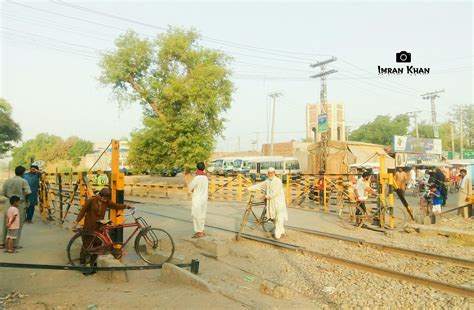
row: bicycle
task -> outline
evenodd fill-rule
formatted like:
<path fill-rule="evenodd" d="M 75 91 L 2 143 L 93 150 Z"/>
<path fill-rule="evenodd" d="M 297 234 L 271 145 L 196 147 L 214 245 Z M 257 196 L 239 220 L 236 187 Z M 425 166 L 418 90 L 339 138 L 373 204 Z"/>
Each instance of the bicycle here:
<path fill-rule="evenodd" d="M 98 255 L 112 254 L 116 258 L 121 258 L 123 254 L 123 250 L 131 239 L 138 233 L 134 241 L 134 247 L 135 251 L 140 258 L 147 263 L 152 265 L 165 263 L 171 260 L 175 251 L 174 242 L 169 233 L 162 229 L 152 227 L 141 217 L 135 217 L 135 210 L 121 216 L 133 216 L 134 222 L 117 225 L 111 225 L 111 221 L 99 221 L 102 225 L 98 231 L 91 231 L 79 229 L 69 242 L 67 248 L 67 253 L 70 265 L 84 265 L 88 263 L 93 264 Z M 114 243 L 110 235 L 110 230 L 121 228 L 131 228 L 136 227 L 124 243 Z"/>
<path fill-rule="evenodd" d="M 365 209 L 360 206 L 359 201 L 350 201 L 349 203 L 345 203 L 342 208 L 339 209 L 339 217 L 341 222 L 345 228 L 351 229 L 363 227 L 368 228 L 378 228 L 392 230 L 400 230 L 406 225 L 406 215 L 403 209 L 392 206 L 380 205 L 375 212 L 372 212 L 372 208 L 366 204 Z"/>
<path fill-rule="evenodd" d="M 274 223 L 274 219 L 267 218 L 266 212 L 267 214 L 266 200 L 257 202 L 254 201 L 255 195 L 251 194 L 248 201 L 244 215 L 240 224 L 240 228 L 237 236 L 237 240 L 240 240 L 240 235 L 244 228 L 247 224 L 250 214 L 252 214 L 254 218 L 256 225 L 261 225 L 263 230 L 266 232 L 270 232 L 274 230 L 275 226 Z M 264 206 L 261 215 L 258 217 L 253 210 L 253 206 Z"/>

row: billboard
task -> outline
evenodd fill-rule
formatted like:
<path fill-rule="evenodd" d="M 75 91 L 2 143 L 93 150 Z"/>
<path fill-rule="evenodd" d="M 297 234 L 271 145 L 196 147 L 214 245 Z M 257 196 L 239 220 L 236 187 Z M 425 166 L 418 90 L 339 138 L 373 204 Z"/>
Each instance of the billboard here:
<path fill-rule="evenodd" d="M 318 132 L 321 133 L 326 133 L 327 131 L 327 114 L 325 113 L 323 113 L 318 116 Z"/>
<path fill-rule="evenodd" d="M 393 151 L 396 153 L 405 153 L 428 154 L 434 154 L 438 155 L 442 154 L 442 143 L 440 139 L 431 139 L 419 138 L 408 136 L 394 136 L 393 145 Z"/>

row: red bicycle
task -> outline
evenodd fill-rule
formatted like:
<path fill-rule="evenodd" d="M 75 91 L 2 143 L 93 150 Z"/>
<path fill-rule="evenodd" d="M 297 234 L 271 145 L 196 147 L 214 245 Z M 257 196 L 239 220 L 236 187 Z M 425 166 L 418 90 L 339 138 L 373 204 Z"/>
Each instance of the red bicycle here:
<path fill-rule="evenodd" d="M 116 258 L 120 258 L 123 254 L 123 250 L 130 240 L 136 235 L 134 242 L 134 249 L 138 256 L 144 261 L 149 264 L 162 264 L 171 260 L 175 250 L 173 240 L 169 234 L 165 230 L 151 227 L 142 217 L 135 217 L 135 210 L 122 216 L 133 216 L 134 222 L 117 225 L 111 225 L 111 221 L 101 221 L 102 225 L 98 231 L 78 230 L 76 234 L 71 238 L 67 247 L 67 253 L 70 265 L 79 265 L 94 264 L 98 255 L 112 254 Z M 124 243 L 117 244 L 113 242 L 110 233 L 111 230 L 119 228 L 132 228 L 136 227 Z"/>

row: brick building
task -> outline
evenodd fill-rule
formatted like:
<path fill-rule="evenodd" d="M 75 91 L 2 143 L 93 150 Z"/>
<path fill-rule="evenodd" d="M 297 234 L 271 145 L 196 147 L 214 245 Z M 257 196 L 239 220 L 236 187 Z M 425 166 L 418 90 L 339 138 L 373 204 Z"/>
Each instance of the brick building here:
<path fill-rule="evenodd" d="M 330 102 L 328 105 L 328 120 L 329 140 L 342 141 L 346 141 L 345 114 L 344 105 L 343 103 Z M 311 128 L 317 128 L 318 117 L 321 113 L 321 107 L 319 103 L 315 104 L 307 104 L 306 109 L 306 135 L 308 139 L 314 139 L 314 134 Z M 321 135 L 317 133 L 317 141 L 320 141 Z"/>

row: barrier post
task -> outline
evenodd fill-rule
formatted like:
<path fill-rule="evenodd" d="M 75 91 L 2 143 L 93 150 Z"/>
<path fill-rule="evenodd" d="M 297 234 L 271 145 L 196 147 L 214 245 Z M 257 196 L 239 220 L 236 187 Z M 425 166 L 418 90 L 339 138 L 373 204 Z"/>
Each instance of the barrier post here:
<path fill-rule="evenodd" d="M 238 200 L 241 201 L 242 199 L 242 176 L 240 172 L 238 172 Z"/>
<path fill-rule="evenodd" d="M 112 152 L 111 175 L 111 180 L 112 202 L 119 203 L 124 203 L 124 174 L 119 172 L 120 140 L 112 140 Z M 109 212 L 109 217 L 114 226 L 123 223 L 122 210 L 115 210 L 111 209 Z M 111 237 L 114 242 L 120 244 L 123 242 L 123 228 L 119 228 L 111 231 L 110 232 Z"/>
<path fill-rule="evenodd" d="M 291 202 L 290 191 L 290 176 L 288 172 L 286 175 L 286 203 L 288 206 Z"/>
<path fill-rule="evenodd" d="M 326 192 L 327 188 L 327 179 L 324 175 L 323 177 L 323 195 L 322 200 L 323 198 L 323 203 L 324 211 L 326 212 L 328 211 L 326 198 L 327 194 Z"/>

